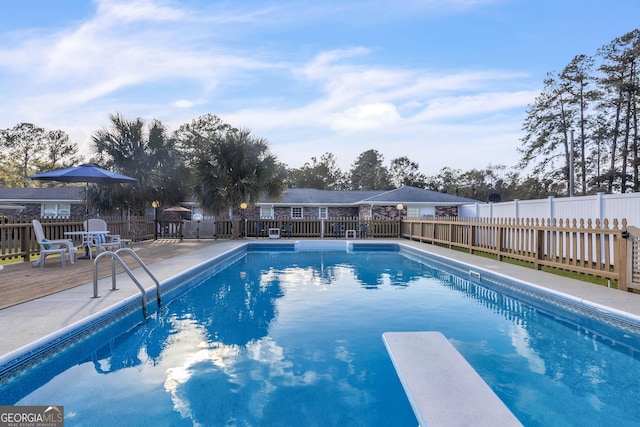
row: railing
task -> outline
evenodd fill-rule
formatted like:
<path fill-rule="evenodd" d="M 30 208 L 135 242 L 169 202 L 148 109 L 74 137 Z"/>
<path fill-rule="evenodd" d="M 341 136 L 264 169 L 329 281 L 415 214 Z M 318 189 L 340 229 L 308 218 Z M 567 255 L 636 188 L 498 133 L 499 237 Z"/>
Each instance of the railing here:
<path fill-rule="evenodd" d="M 627 253 L 632 249 L 633 239 L 626 239 L 629 235 L 626 220 L 622 220 L 621 224 L 615 219 L 611 228 L 606 220 L 602 224 L 598 221 L 559 221 L 524 219 L 492 219 L 434 218 L 425 220 L 406 220 L 402 222 L 401 237 L 423 242 L 464 249 L 471 253 L 481 252 L 495 255 L 500 260 L 508 258 L 532 263 L 535 269 L 547 267 L 595 276 L 617 281 L 618 289 L 625 290 L 632 288 L 640 289 L 640 272 L 637 281 L 629 280 Z"/>
<path fill-rule="evenodd" d="M 179 223 L 160 222 L 160 227 L 162 231 L 158 236 L 173 238 L 238 238 L 242 237 L 251 238 L 268 238 L 268 230 L 275 228 L 280 229 L 280 235 L 284 238 L 344 238 L 347 230 L 354 230 L 359 238 L 397 238 L 399 234 L 399 220 L 376 220 L 366 221 L 355 218 L 315 219 L 282 219 L 249 219 L 190 221 Z"/>
<path fill-rule="evenodd" d="M 13 222 L 8 222 L 0 225 L 0 260 L 6 259 L 21 258 L 25 261 L 29 261 L 32 255 L 38 254 L 39 248 L 30 218 L 21 218 Z M 154 238 L 154 221 L 144 217 L 118 218 L 105 217 L 109 230 L 111 234 L 119 234 L 122 238 L 136 241 Z M 45 236 L 49 239 L 69 239 L 69 236 L 65 236 L 65 232 L 75 232 L 84 230 L 84 218 L 78 217 L 66 219 L 39 219 L 42 224 Z M 73 237 L 74 243 L 79 246 L 81 237 Z"/>
<path fill-rule="evenodd" d="M 301 220 L 283 219 L 248 219 L 193 221 L 178 221 L 156 220 L 146 217 L 103 217 L 110 233 L 120 235 L 122 239 L 137 241 L 159 238 L 168 239 L 205 239 L 256 238 L 266 237 L 268 228 L 279 228 L 283 238 L 344 238 L 346 230 L 354 230 L 359 238 L 397 238 L 399 234 L 399 220 L 389 220 L 363 221 L 354 218 L 316 219 Z M 21 258 L 26 261 L 39 252 L 39 246 L 36 240 L 30 218 L 23 218 L 11 223 L 0 224 L 0 260 Z M 65 232 L 74 231 L 83 231 L 83 218 L 71 218 L 69 219 L 40 219 L 45 235 L 49 239 L 66 239 Z M 262 224 L 262 233 L 258 233 L 259 228 L 258 224 Z M 362 232 L 363 227 L 366 227 L 366 233 Z"/>
<path fill-rule="evenodd" d="M 39 246 L 30 220 L 24 222 L 0 224 L 0 259 L 21 258 L 28 262 L 31 256 L 39 253 Z M 83 230 L 83 224 L 81 220 L 52 220 L 40 219 L 46 237 L 51 240 L 60 239 L 69 239 L 63 234 L 66 232 Z"/>
<path fill-rule="evenodd" d="M 103 257 L 112 257 L 112 286 L 111 290 L 117 290 L 116 271 L 116 262 L 121 266 L 123 270 L 131 279 L 141 292 L 141 298 L 143 319 L 146 320 L 147 316 L 147 302 L 146 293 L 144 287 L 120 257 L 120 253 L 130 253 L 138 263 L 151 278 L 155 282 L 156 288 L 156 295 L 158 307 L 159 309 L 161 305 L 160 284 L 156 277 L 153 274 L 137 255 L 130 249 L 126 248 L 122 248 L 114 252 L 107 251 L 97 255 L 94 262 L 93 298 L 99 298 L 100 296 L 98 292 L 98 274 L 99 260 Z"/>
<path fill-rule="evenodd" d="M 310 219 L 284 219 L 253 219 L 239 222 L 241 236 L 259 238 L 266 237 L 269 229 L 278 228 L 283 238 L 346 238 L 346 231 L 354 231 L 356 236 L 360 238 L 399 238 L 399 220 L 360 220 L 356 218 Z"/>
<path fill-rule="evenodd" d="M 377 220 L 365 221 L 354 218 L 314 219 L 245 219 L 202 221 L 156 221 L 146 217 L 120 218 L 106 218 L 109 231 L 124 238 L 136 241 L 157 238 L 201 239 L 256 238 L 268 238 L 269 228 L 279 228 L 281 238 L 345 238 L 348 230 L 349 237 L 370 238 L 404 238 L 466 250 L 471 253 L 480 252 L 493 254 L 500 260 L 507 258 L 529 262 L 537 269 L 548 267 L 605 278 L 616 282 L 620 290 L 640 289 L 640 230 L 627 226 L 626 220 L 609 222 L 568 220 L 498 219 L 436 218 L 416 220 Z M 0 224 L 0 259 L 22 258 L 26 261 L 39 250 L 30 221 Z M 81 219 L 61 220 L 44 220 L 42 222 L 46 237 L 53 239 L 64 238 L 65 231 L 81 231 L 83 227 Z"/>

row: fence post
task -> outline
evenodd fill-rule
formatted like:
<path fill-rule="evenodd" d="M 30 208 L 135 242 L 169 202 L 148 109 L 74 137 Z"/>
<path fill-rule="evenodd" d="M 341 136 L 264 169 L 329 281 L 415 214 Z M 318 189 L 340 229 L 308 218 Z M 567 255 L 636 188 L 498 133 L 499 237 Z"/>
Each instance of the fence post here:
<path fill-rule="evenodd" d="M 472 254 L 474 253 L 474 249 L 476 244 L 476 232 L 477 226 L 476 224 L 473 220 L 470 225 L 469 230 L 470 235 L 468 236 L 469 246 L 469 253 Z"/>
<path fill-rule="evenodd" d="M 629 291 L 627 282 L 628 274 L 628 269 L 632 267 L 628 262 L 628 258 L 629 236 L 626 219 L 622 219 L 622 229 L 620 233 L 616 235 L 618 251 L 617 255 L 614 259 L 614 266 L 618 273 L 618 289 L 624 291 Z"/>
<path fill-rule="evenodd" d="M 604 205 L 605 201 L 603 197 L 604 193 L 599 191 L 596 195 L 597 211 L 598 218 L 602 223 L 604 219 L 604 214 L 605 210 Z"/>
<path fill-rule="evenodd" d="M 497 257 L 498 261 L 502 261 L 503 258 L 502 253 L 503 249 L 504 229 L 500 221 L 493 221 L 493 218 L 492 221 L 496 224 L 497 228 L 496 230 L 497 232 L 495 246 L 495 248 L 497 252 Z"/>
<path fill-rule="evenodd" d="M 25 262 L 29 262 L 30 260 L 30 239 L 28 238 L 28 234 L 29 228 L 24 226 L 22 227 L 21 228 L 21 253 L 23 250 L 25 254 L 23 257 L 23 261 Z"/>
<path fill-rule="evenodd" d="M 536 270 L 541 270 L 542 264 L 538 261 L 544 260 L 545 256 L 545 231 L 542 227 L 544 227 L 544 224 L 541 225 L 543 226 L 537 229 L 536 236 L 536 254 L 534 266 Z M 536 222 L 536 226 L 538 225 Z"/>
<path fill-rule="evenodd" d="M 640 271 L 640 259 L 637 246 L 640 246 L 640 228 L 629 226 L 623 231 L 626 231 L 624 242 L 625 242 L 627 251 L 626 256 L 626 261 L 625 270 L 627 291 L 631 291 L 635 288 L 638 288 L 638 278 Z M 635 254 L 634 251 L 634 245 L 636 245 Z M 632 289 L 629 289 L 630 285 Z"/>

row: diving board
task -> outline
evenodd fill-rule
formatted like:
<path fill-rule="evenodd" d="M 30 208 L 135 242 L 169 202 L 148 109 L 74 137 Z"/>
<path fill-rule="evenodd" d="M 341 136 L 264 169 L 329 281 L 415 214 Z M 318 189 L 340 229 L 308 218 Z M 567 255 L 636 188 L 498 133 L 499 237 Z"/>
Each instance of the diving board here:
<path fill-rule="evenodd" d="M 449 427 L 458 426 L 522 426 L 519 421 L 464 358 L 440 332 L 385 332 L 383 336 L 383 340 L 419 423 L 422 427 L 445 426 Z"/>

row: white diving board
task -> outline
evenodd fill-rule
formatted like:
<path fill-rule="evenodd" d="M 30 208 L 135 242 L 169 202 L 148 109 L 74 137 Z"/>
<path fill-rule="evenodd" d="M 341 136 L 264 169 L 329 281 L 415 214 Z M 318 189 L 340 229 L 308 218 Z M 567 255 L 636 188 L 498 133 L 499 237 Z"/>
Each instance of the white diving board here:
<path fill-rule="evenodd" d="M 445 426 L 449 427 L 460 426 L 523 426 L 519 421 L 441 332 L 388 332 L 383 334 L 383 340 L 421 427 Z"/>

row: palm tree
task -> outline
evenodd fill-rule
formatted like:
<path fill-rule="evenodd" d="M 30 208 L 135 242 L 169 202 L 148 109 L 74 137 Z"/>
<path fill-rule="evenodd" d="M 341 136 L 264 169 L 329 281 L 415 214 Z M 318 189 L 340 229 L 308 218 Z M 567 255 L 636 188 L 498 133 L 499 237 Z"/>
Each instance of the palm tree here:
<path fill-rule="evenodd" d="M 166 129 L 160 121 L 154 120 L 146 127 L 143 120 L 139 118 L 133 121 L 128 120 L 119 114 L 110 115 L 111 128 L 95 132 L 92 138 L 95 151 L 94 161 L 103 167 L 138 179 L 136 186 L 98 186 L 88 194 L 92 205 L 103 211 L 110 211 L 118 207 L 127 206 L 140 213 L 150 206 L 152 200 L 158 200 L 163 204 L 173 204 L 186 200 L 189 196 L 185 183 L 188 182 L 189 173 L 171 139 L 167 137 Z"/>
<path fill-rule="evenodd" d="M 248 130 L 232 130 L 212 140 L 209 147 L 203 153 L 196 163 L 196 175 L 195 196 L 204 208 L 214 214 L 219 215 L 230 209 L 233 215 L 238 212 L 241 203 L 246 203 L 250 206 L 255 204 L 263 194 L 272 197 L 278 197 L 285 188 L 285 168 L 268 149 L 268 144 L 265 139 L 253 137 Z"/>

